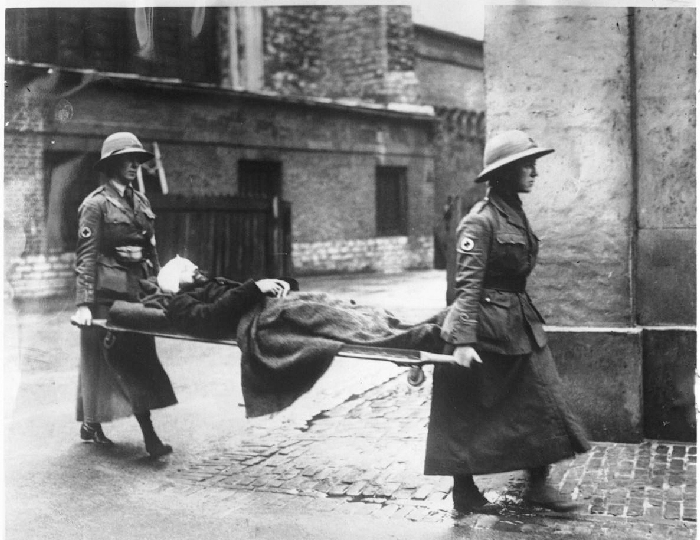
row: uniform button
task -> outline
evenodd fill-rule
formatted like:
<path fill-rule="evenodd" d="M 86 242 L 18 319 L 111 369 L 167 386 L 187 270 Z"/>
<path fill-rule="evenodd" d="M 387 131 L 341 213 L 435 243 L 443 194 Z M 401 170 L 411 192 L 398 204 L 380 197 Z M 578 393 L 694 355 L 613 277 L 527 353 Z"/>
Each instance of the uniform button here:
<path fill-rule="evenodd" d="M 485 300 L 485 302 L 490 303 L 491 301 L 492 300 L 488 297 L 486 297 Z"/>
<path fill-rule="evenodd" d="M 142 233 L 143 236 L 145 236 L 149 233 L 145 230 L 143 230 Z"/>
<path fill-rule="evenodd" d="M 463 314 L 464 315 L 460 315 L 460 320 L 463 322 L 469 322 L 469 318 L 468 316 Z"/>

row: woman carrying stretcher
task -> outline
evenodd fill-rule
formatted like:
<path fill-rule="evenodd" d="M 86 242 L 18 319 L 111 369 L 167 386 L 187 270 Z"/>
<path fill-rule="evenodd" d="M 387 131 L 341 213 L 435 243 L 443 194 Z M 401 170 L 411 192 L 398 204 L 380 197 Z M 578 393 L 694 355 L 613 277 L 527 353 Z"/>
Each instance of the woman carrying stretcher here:
<path fill-rule="evenodd" d="M 558 511 L 571 511 L 577 506 L 562 496 L 547 481 L 549 465 L 589 450 L 589 444 L 581 424 L 568 408 L 543 327 L 543 321 L 526 291 L 526 280 L 536 263 L 539 240 L 532 230 L 523 209 L 519 194 L 530 192 L 537 176 L 535 160 L 554 151 L 536 146 L 533 140 L 521 131 L 508 131 L 488 141 L 485 148 L 484 167 L 476 182 L 489 181 L 490 189 L 486 198 L 477 204 L 461 222 L 458 229 L 456 286 L 457 296 L 442 327 L 442 337 L 449 345 L 458 366 L 449 365 L 435 366 L 424 474 L 454 476 L 453 502 L 456 512 L 498 512 L 498 507 L 487 500 L 474 483 L 473 476 L 524 469 L 528 472 L 528 485 L 524 497 L 529 503 Z"/>

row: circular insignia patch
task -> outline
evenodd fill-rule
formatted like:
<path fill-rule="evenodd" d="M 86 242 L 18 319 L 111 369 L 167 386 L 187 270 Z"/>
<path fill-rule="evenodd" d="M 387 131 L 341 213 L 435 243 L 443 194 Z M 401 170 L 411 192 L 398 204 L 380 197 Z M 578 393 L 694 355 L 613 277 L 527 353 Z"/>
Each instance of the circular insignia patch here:
<path fill-rule="evenodd" d="M 474 241 L 467 237 L 465 237 L 461 239 L 459 246 L 459 251 L 463 252 L 467 252 L 471 251 L 474 247 Z"/>
<path fill-rule="evenodd" d="M 80 230 L 80 234 L 81 238 L 87 238 L 91 237 L 91 230 L 89 227 L 85 226 Z"/>

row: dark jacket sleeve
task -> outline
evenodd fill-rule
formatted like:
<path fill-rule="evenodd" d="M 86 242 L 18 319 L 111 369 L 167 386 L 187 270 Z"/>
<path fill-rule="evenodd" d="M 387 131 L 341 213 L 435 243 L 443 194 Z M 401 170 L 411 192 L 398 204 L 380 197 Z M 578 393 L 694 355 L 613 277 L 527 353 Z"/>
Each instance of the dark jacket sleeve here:
<path fill-rule="evenodd" d="M 167 309 L 167 317 L 175 327 L 184 332 L 200 335 L 211 335 L 223 333 L 234 334 L 242 316 L 260 302 L 265 296 L 252 279 L 236 287 L 229 289 L 210 302 L 204 299 L 205 295 L 200 294 L 196 291 L 176 294 L 172 299 Z"/>
<path fill-rule="evenodd" d="M 97 198 L 90 197 L 84 201 L 79 209 L 79 215 L 78 236 L 76 254 L 76 272 L 77 276 L 76 289 L 76 305 L 91 305 L 95 302 L 96 268 L 102 234 L 103 212 L 102 206 Z"/>
<path fill-rule="evenodd" d="M 477 328 L 479 305 L 483 288 L 484 277 L 491 247 L 491 241 L 493 233 L 493 224 L 484 213 L 474 213 L 466 216 L 460 225 L 458 231 L 457 253 L 456 290 L 456 298 L 449 310 L 442 327 L 441 338 L 452 345 L 473 345 L 477 343 Z"/>

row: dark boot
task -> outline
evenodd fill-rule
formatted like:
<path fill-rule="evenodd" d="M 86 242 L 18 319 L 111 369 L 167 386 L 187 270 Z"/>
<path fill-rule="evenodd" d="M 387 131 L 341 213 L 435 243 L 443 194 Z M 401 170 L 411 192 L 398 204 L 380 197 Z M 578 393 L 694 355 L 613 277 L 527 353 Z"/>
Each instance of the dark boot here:
<path fill-rule="evenodd" d="M 103 445 L 113 445 L 113 442 L 105 436 L 100 423 L 91 423 L 83 422 L 80 428 L 80 436 L 83 441 L 92 442 Z"/>
<path fill-rule="evenodd" d="M 547 481 L 549 467 L 545 466 L 528 470 L 528 485 L 523 496 L 524 501 L 532 505 L 538 506 L 552 510 L 556 512 L 572 512 L 580 508 L 580 506 L 562 495 Z"/>
<path fill-rule="evenodd" d="M 471 513 L 497 514 L 500 509 L 498 505 L 489 502 L 479 490 L 474 481 L 472 475 L 459 475 L 453 477 L 454 481 L 453 492 L 453 502 L 455 511 L 462 514 Z"/>
<path fill-rule="evenodd" d="M 152 424 L 150 412 L 149 410 L 148 412 L 136 414 L 136 418 L 141 428 L 143 434 L 146 450 L 150 457 L 155 458 L 166 455 L 172 452 L 173 450 L 172 446 L 163 443 L 157 435 Z"/>

